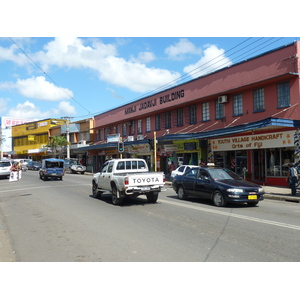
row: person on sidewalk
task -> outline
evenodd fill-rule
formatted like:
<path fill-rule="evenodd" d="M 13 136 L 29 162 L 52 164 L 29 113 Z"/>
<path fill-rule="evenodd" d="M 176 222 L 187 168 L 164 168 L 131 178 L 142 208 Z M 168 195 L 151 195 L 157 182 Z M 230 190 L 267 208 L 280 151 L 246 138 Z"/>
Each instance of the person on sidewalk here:
<path fill-rule="evenodd" d="M 296 169 L 292 163 L 290 163 L 289 165 L 288 163 L 289 171 L 288 169 L 288 174 L 286 179 L 288 182 L 291 189 L 291 192 L 294 197 L 296 194 L 296 184 L 298 181 L 298 174 Z"/>

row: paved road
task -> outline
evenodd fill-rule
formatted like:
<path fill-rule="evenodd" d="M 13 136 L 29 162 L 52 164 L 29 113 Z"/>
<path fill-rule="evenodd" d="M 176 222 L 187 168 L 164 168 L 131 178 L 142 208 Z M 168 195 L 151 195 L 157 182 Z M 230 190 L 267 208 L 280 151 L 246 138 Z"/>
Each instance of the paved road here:
<path fill-rule="evenodd" d="M 129 200 L 122 207 L 111 205 L 109 194 L 103 195 L 102 200 L 91 198 L 91 176 L 76 174 L 66 174 L 63 181 L 41 181 L 36 171 L 26 171 L 21 181 L 10 183 L 6 179 L 0 180 L 0 233 L 2 254 L 1 261 L 42 262 L 76 262 L 83 261 L 92 262 L 96 261 L 113 262 L 149 262 L 153 261 L 164 262 L 170 261 L 181 262 L 208 262 L 275 261 L 300 261 L 300 208 L 298 203 L 265 200 L 257 207 L 249 207 L 245 205 L 232 205 L 222 208 L 214 207 L 210 202 L 193 199 L 186 201 L 179 200 L 171 188 L 167 192 L 161 193 L 157 204 L 148 204 L 145 197 Z"/>

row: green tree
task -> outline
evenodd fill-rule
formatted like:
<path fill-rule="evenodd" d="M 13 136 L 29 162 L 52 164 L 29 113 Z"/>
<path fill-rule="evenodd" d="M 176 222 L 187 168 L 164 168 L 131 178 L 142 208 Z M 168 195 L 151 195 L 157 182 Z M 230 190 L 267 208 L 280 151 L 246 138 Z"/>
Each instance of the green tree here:
<path fill-rule="evenodd" d="M 53 156 L 56 157 L 57 153 L 58 154 L 60 158 L 60 156 L 63 151 L 63 147 L 68 145 L 69 144 L 65 136 L 54 136 L 50 138 L 49 137 L 48 144 L 45 146 L 52 149 Z"/>

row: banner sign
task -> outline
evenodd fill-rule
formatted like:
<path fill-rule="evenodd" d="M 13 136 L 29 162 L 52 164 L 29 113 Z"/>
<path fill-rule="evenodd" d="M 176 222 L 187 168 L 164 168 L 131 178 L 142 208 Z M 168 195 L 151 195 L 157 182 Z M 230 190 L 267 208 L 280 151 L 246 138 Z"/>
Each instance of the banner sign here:
<path fill-rule="evenodd" d="M 294 147 L 294 138 L 295 130 L 291 131 L 286 131 L 270 133 L 260 134 L 256 134 L 234 137 L 229 137 L 217 139 L 210 139 L 211 147 L 211 151 L 227 151 L 238 150 L 255 149 L 259 149 L 281 147 Z"/>

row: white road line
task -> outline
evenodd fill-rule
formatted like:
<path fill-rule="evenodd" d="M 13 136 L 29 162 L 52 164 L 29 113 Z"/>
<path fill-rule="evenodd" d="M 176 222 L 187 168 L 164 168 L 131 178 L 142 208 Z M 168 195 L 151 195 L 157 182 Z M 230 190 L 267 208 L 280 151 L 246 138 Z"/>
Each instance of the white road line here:
<path fill-rule="evenodd" d="M 262 223 L 271 225 L 276 226 L 283 227 L 300 231 L 300 226 L 284 223 L 277 222 L 251 217 L 221 211 L 200 207 L 194 205 L 183 203 L 175 202 L 167 200 L 161 200 L 161 199 L 158 201 L 168 204 L 184 207 L 191 209 L 207 212 L 211 213 L 216 214 L 233 217 L 234 218 L 242 219 L 254 222 Z"/>
<path fill-rule="evenodd" d="M 0 190 L 0 193 L 14 192 L 27 190 L 36 189 L 52 188 L 55 186 L 31 186 L 33 187 L 20 187 L 19 189 L 13 188 L 12 190 L 12 188 L 5 190 Z M 58 185 L 54 188 L 68 187 L 86 186 L 90 186 L 91 184 L 89 183 L 87 184 L 75 184 L 69 185 Z"/>

